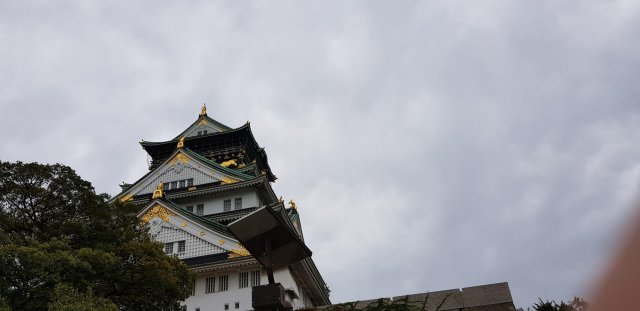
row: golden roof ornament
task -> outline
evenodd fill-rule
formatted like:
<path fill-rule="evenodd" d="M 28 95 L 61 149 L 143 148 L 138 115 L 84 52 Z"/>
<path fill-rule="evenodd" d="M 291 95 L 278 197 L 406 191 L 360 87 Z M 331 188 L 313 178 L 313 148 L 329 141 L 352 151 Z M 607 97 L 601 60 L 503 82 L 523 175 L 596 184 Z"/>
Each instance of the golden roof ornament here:
<path fill-rule="evenodd" d="M 289 202 L 290 205 L 292 209 L 297 210 L 297 206 L 293 199 L 292 198 Z"/>
<path fill-rule="evenodd" d="M 184 142 L 185 138 L 184 136 L 180 138 L 178 144 L 177 143 L 177 148 L 183 148 L 184 146 Z"/>
<path fill-rule="evenodd" d="M 232 160 L 225 161 L 221 163 L 220 164 L 225 167 L 236 167 L 238 166 L 237 161 L 236 159 L 230 159 Z"/>
<path fill-rule="evenodd" d="M 200 116 L 208 115 L 207 114 L 206 104 L 204 102 L 203 105 L 201 109 Z"/>
<path fill-rule="evenodd" d="M 164 197 L 163 196 L 163 185 L 162 181 L 160 181 L 153 193 L 152 198 L 152 199 L 156 199 Z"/>

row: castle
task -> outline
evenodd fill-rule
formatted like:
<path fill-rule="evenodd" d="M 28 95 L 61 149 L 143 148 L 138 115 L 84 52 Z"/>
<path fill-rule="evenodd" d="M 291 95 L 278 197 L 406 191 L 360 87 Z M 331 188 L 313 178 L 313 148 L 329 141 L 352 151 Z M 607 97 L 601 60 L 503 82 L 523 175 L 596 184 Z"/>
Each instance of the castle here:
<path fill-rule="evenodd" d="M 266 153 L 255 140 L 249 123 L 236 128 L 231 128 L 209 117 L 204 104 L 197 119 L 182 132 L 171 140 L 160 142 L 141 141 L 141 145 L 151 158 L 149 172 L 133 183 L 120 185 L 123 191 L 113 198 L 140 206 L 139 219 L 149 227 L 149 232 L 155 240 L 164 244 L 165 253 L 179 258 L 197 274 L 192 295 L 184 303 L 189 311 L 230 310 L 251 310 L 251 286 L 266 284 L 266 274 L 257 261 L 239 243 L 227 228 L 228 224 L 264 206 L 268 206 L 281 215 L 286 225 L 293 229 L 300 239 L 304 240 L 300 219 L 295 202 L 289 201 L 290 208 L 275 193 L 271 186 L 276 179 L 269 166 Z M 274 271 L 275 278 L 286 288 L 286 297 L 294 309 L 330 305 L 329 290 L 311 258 L 307 258 Z"/>

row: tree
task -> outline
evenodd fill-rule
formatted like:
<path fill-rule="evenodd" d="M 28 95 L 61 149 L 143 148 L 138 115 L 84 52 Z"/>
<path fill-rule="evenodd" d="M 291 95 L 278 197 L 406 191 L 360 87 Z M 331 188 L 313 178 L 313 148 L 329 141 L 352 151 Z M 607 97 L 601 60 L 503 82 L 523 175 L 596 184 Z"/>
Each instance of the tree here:
<path fill-rule="evenodd" d="M 560 300 L 560 305 L 554 301 L 543 301 L 540 297 L 538 300 L 532 307 L 534 311 L 584 311 L 588 310 L 589 304 L 583 299 L 578 297 L 574 297 L 572 301 L 565 302 Z M 523 311 L 523 309 L 519 307 L 518 311 Z M 531 308 L 527 308 L 527 311 L 531 311 Z"/>
<path fill-rule="evenodd" d="M 50 305 L 58 310 L 76 310 L 62 308 L 66 300 L 53 295 L 55 287 L 76 290 L 70 297 L 80 301 L 86 299 L 112 303 L 122 310 L 181 310 L 180 302 L 190 295 L 193 273 L 177 258 L 165 255 L 160 244 L 152 241 L 137 217 L 138 207 L 118 202 L 109 204 L 107 194 L 96 194 L 90 183 L 80 178 L 71 168 L 59 164 L 51 165 L 0 162 L 0 267 L 0 302 L 4 302 L 11 310 L 46 310 Z"/>
<path fill-rule="evenodd" d="M 49 311 L 120 311 L 114 303 L 107 299 L 94 296 L 91 288 L 88 289 L 86 294 L 80 293 L 74 288 L 65 284 L 60 284 L 55 287 L 51 303 L 49 305 Z"/>

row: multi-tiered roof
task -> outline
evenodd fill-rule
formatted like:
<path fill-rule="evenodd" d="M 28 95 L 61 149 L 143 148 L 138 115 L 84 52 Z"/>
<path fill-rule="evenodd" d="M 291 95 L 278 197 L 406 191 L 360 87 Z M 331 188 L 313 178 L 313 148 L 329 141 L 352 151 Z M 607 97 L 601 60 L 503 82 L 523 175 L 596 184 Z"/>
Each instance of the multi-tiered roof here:
<path fill-rule="evenodd" d="M 142 206 L 140 217 L 144 223 L 154 219 L 161 219 L 169 225 L 180 229 L 216 245 L 220 250 L 212 254 L 182 259 L 186 264 L 196 271 L 203 271 L 250 263 L 252 260 L 227 228 L 227 224 L 257 209 L 259 205 L 236 210 L 204 215 L 198 215 L 186 209 L 183 203 L 219 196 L 229 192 L 247 190 L 255 192 L 263 204 L 272 207 L 289 227 L 303 239 L 299 216 L 294 202 L 290 208 L 286 207 L 282 199 L 278 199 L 270 184 L 276 179 L 269 166 L 266 153 L 255 140 L 248 121 L 244 126 L 233 129 L 209 117 L 204 105 L 197 120 L 172 140 L 161 142 L 150 142 L 144 141 L 140 143 L 152 159 L 148 173 L 133 183 L 121 185 L 123 191 L 113 198 Z M 311 257 L 289 266 L 292 272 L 312 294 L 312 299 L 319 305 L 329 304 L 328 290 Z M 190 179 L 167 183 L 167 180 L 175 180 L 177 176 L 185 176 L 184 171 L 188 171 Z"/>
<path fill-rule="evenodd" d="M 140 143 L 152 159 L 150 169 L 154 169 L 174 153 L 181 138 L 184 138 L 184 147 L 189 149 L 210 160 L 219 163 L 223 163 L 230 160 L 236 160 L 236 163 L 230 166 L 242 172 L 249 173 L 254 175 L 265 174 L 271 182 L 277 180 L 269 167 L 265 150 L 258 145 L 252 133 L 249 121 L 241 127 L 233 129 L 209 117 L 206 112 L 207 108 L 203 107 L 198 119 L 180 134 L 171 140 L 162 142 L 150 142 L 144 141 Z"/>

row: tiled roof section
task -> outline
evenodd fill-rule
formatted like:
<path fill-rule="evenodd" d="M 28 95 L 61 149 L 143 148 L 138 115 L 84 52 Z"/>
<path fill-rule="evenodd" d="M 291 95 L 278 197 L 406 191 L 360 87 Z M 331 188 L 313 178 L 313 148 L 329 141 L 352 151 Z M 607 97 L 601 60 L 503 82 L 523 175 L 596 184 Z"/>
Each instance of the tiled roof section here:
<path fill-rule="evenodd" d="M 187 148 L 183 148 L 179 150 L 181 150 L 187 154 L 203 162 L 211 167 L 224 172 L 242 180 L 254 179 L 254 176 L 249 175 L 236 170 L 225 167 L 219 164 L 214 161 L 210 160 L 203 156 Z M 171 159 L 175 154 L 168 158 Z"/>
<path fill-rule="evenodd" d="M 214 254 L 196 257 L 188 258 L 182 260 L 187 266 L 192 267 L 205 265 L 221 261 L 227 260 L 228 258 L 229 252 L 225 252 L 223 253 Z"/>
<path fill-rule="evenodd" d="M 195 121 L 190 125 L 182 132 L 177 136 L 173 139 L 175 140 L 185 135 L 185 134 L 189 129 L 203 120 L 203 119 L 217 127 L 222 129 L 224 131 L 231 130 L 232 128 L 225 125 L 211 118 L 207 115 L 200 115 L 196 121 Z"/>
<path fill-rule="evenodd" d="M 249 129 L 250 127 L 249 123 L 234 129 L 230 129 L 223 132 L 217 132 L 204 134 L 200 136 L 192 137 L 186 137 L 185 139 L 186 141 L 194 139 L 199 139 L 221 135 L 226 135 L 233 132 L 240 132 L 244 130 Z M 177 136 L 173 139 L 166 141 L 155 142 L 149 141 L 140 141 L 140 145 L 144 147 L 151 146 L 169 144 L 177 144 L 179 140 L 184 132 Z"/>
<path fill-rule="evenodd" d="M 260 147 L 254 137 L 251 130 L 250 122 L 240 127 L 220 132 L 215 132 L 206 134 L 199 136 L 185 137 L 185 146 L 190 147 L 196 151 L 209 157 L 206 153 L 212 150 L 219 151 L 225 149 L 220 146 L 210 150 L 208 149 L 199 150 L 200 147 L 223 142 L 231 142 L 236 141 L 239 137 L 243 137 L 241 145 L 231 146 L 233 150 L 228 152 L 236 152 L 244 150 L 253 155 L 249 158 L 246 158 L 247 162 L 257 160 L 257 170 L 261 172 L 264 170 L 269 177 L 270 181 L 274 181 L 278 178 L 272 173 L 268 163 L 267 155 L 264 148 Z M 161 162 L 176 149 L 180 136 L 171 140 L 158 142 L 143 141 L 139 143 L 152 158 L 151 169 L 157 166 L 156 161 Z"/>
<path fill-rule="evenodd" d="M 258 207 L 252 207 L 246 208 L 225 212 L 213 214 L 206 215 L 202 216 L 212 221 L 213 221 L 227 225 L 227 224 L 244 216 L 256 210 Z"/>
<path fill-rule="evenodd" d="M 172 155 L 165 160 L 165 163 L 174 157 L 181 150 L 185 153 L 202 162 L 210 167 L 228 174 L 241 180 L 244 181 L 255 179 L 257 178 L 251 175 L 240 172 L 223 166 L 197 153 L 186 148 L 182 148 L 182 149 L 176 150 L 173 155 Z M 130 184 L 128 188 L 123 190 L 112 198 L 112 201 L 119 197 L 130 189 L 135 185 L 147 177 L 155 172 L 155 170 L 151 170 L 134 182 Z M 142 196 L 146 197 L 147 195 Z"/>
<path fill-rule="evenodd" d="M 205 197 L 213 195 L 217 193 L 246 188 L 252 188 L 256 189 L 259 196 L 264 202 L 276 201 L 276 196 L 267 180 L 265 176 L 259 176 L 250 180 L 227 184 L 222 184 L 218 182 L 200 185 L 193 187 L 174 190 L 169 190 L 165 191 L 165 195 L 167 198 L 176 200 L 197 197 Z M 151 193 L 147 194 L 135 196 L 131 202 L 135 204 L 145 204 L 151 199 L 152 195 Z"/>
<path fill-rule="evenodd" d="M 166 198 L 157 199 L 164 204 L 171 207 L 177 211 L 182 216 L 209 229 L 229 237 L 234 238 L 226 226 L 216 222 L 197 215 L 188 211 L 179 205 Z"/>
<path fill-rule="evenodd" d="M 248 174 L 254 176 L 258 176 L 259 174 L 258 168 L 256 163 L 252 163 L 250 164 L 245 166 L 245 167 L 240 168 L 236 168 L 234 169 L 245 174 Z"/>

